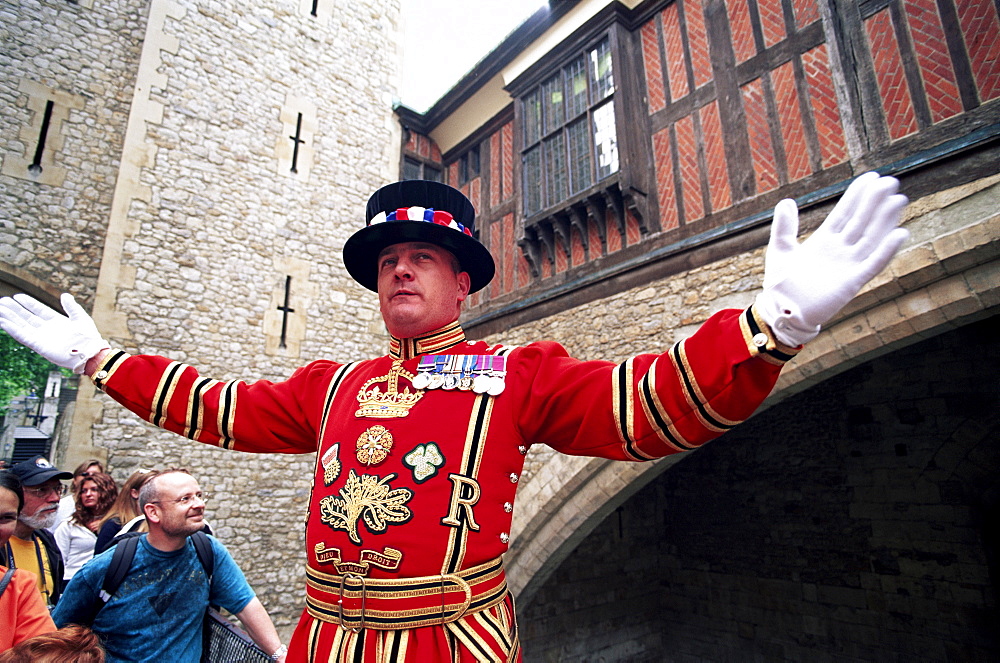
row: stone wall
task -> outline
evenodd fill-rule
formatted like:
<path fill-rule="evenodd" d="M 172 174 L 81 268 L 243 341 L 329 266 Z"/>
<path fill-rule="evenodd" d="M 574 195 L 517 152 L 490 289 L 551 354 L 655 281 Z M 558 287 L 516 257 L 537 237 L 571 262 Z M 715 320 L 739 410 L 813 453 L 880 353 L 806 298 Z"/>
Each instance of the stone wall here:
<path fill-rule="evenodd" d="M 399 129 L 390 112 L 399 85 L 399 0 L 276 3 L 267 1 L 152 0 L 128 2 L 2 2 L 3 44 L 0 86 L 3 172 L 0 176 L 0 257 L 6 280 L 38 282 L 41 293 L 77 292 L 110 342 L 129 351 L 164 354 L 220 379 L 281 379 L 309 360 L 324 358 L 352 360 L 383 353 L 385 339 L 374 296 L 353 283 L 342 266 L 341 249 L 346 238 L 364 223 L 363 208 L 370 192 L 397 176 Z M 137 468 L 180 466 L 190 469 L 210 496 L 207 515 L 286 637 L 304 606 L 303 529 L 314 456 L 249 456 L 198 445 L 152 428 L 83 382 L 75 409 L 67 465 L 80 455 L 106 456 L 113 475 L 121 481 Z M 47 101 L 54 106 L 41 174 L 29 170 Z"/>
<path fill-rule="evenodd" d="M 994 377 L 1000 365 L 996 340 L 1000 319 L 994 316 L 868 362 L 784 401 L 679 462 L 605 519 L 519 612 L 526 661 L 701 661 L 705 660 L 850 661 L 875 660 L 988 661 L 1000 655 L 995 626 L 997 614 L 997 526 L 1000 453 L 997 446 L 999 397 Z"/>
<path fill-rule="evenodd" d="M 343 269 L 340 250 L 347 237 L 362 224 L 366 195 L 392 177 L 388 150 L 399 142 L 390 129 L 389 108 L 395 89 L 397 3 L 375 1 L 342 5 L 326 19 L 268 3 L 193 4 L 165 19 L 162 32 L 178 40 L 175 51 L 161 53 L 162 88 L 152 95 L 165 104 L 161 122 L 148 124 L 144 142 L 156 156 L 138 177 L 149 193 L 132 199 L 120 260 L 135 276 L 116 278 L 114 312 L 128 321 L 120 341 L 128 350 L 162 353 L 198 367 L 205 374 L 224 378 L 281 379 L 307 360 L 321 358 L 355 359 L 382 351 L 374 297 L 354 284 Z M 104 407 L 93 428 L 95 441 L 109 448 L 112 466 L 183 464 L 192 469 L 212 495 L 207 515 L 286 634 L 304 606 L 303 529 L 314 456 L 248 456 L 195 445 L 152 430 L 116 407 Z M 280 336 L 286 282 L 291 307 L 283 345 Z M 290 152 L 300 116 L 303 142 L 294 163 Z"/>
<path fill-rule="evenodd" d="M 68 2 L 27 1 L 0 2 L 0 118 L 0 264 L 6 272 L 14 271 L 50 285 L 54 292 L 69 291 L 91 304 L 100 266 L 106 231 L 146 19 L 144 0 L 103 1 L 91 8 Z M 38 149 L 46 106 L 51 100 L 52 106 L 39 170 L 30 168 Z"/>

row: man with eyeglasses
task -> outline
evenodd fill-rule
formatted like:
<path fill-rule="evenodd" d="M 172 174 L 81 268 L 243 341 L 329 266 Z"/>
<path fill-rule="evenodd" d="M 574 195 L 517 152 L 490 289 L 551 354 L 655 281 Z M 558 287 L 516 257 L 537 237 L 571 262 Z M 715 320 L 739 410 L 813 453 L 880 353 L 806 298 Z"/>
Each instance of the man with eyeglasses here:
<path fill-rule="evenodd" d="M 64 571 L 63 558 L 50 530 L 57 524 L 59 504 L 65 490 L 62 480 L 73 479 L 72 473 L 60 470 L 52 465 L 45 457 L 39 455 L 16 464 L 10 470 L 21 479 L 24 490 L 24 506 L 20 513 L 14 533 L 7 545 L 5 553 L 11 567 L 23 568 L 37 575 L 39 591 L 50 607 L 56 605 L 64 587 L 63 575 Z"/>
<path fill-rule="evenodd" d="M 209 605 L 219 605 L 237 617 L 252 640 L 275 660 L 284 661 L 284 651 L 270 617 L 225 547 L 213 537 L 208 537 L 212 547 L 213 571 L 209 579 L 190 537 L 204 526 L 205 500 L 198 482 L 185 470 L 168 470 L 147 481 L 140 490 L 139 503 L 149 526 L 149 533 L 141 536 L 127 573 L 106 604 L 93 616 L 114 552 L 113 548 L 95 557 L 73 576 L 59 605 L 52 615 L 57 627 L 92 621 L 92 629 L 101 637 L 108 661 L 165 661 L 198 663 L 201 659 L 203 618 Z"/>

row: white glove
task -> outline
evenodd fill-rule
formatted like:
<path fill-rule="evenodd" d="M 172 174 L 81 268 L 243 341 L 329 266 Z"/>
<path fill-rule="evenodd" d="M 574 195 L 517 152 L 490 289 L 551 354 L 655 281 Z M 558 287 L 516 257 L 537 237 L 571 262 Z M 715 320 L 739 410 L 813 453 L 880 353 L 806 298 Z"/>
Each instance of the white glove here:
<path fill-rule="evenodd" d="M 909 235 L 907 230 L 897 227 L 908 199 L 897 193 L 899 183 L 896 179 L 869 172 L 858 177 L 848 188 L 831 213 L 813 234 L 800 245 L 798 241 L 798 208 L 792 199 L 781 200 L 775 208 L 770 239 L 766 252 L 763 291 L 756 299 L 756 308 L 782 344 L 797 346 L 812 340 L 826 323 L 858 293 L 862 287 L 885 267 Z"/>
<path fill-rule="evenodd" d="M 54 364 L 70 369 L 79 374 L 83 372 L 88 360 L 111 346 L 102 337 L 93 320 L 75 300 L 72 295 L 65 293 L 61 297 L 61 304 L 67 315 L 62 315 L 26 294 L 18 294 L 0 299 L 0 327 L 16 340 Z"/>

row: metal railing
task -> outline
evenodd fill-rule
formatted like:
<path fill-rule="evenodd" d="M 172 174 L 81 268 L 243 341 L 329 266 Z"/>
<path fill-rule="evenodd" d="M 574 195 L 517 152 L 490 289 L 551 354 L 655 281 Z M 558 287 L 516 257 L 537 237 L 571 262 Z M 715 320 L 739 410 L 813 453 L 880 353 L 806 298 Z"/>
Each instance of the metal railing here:
<path fill-rule="evenodd" d="M 258 647 L 245 633 L 228 622 L 220 613 L 213 609 L 209 609 L 204 620 L 202 663 L 271 663 L 271 657 Z"/>

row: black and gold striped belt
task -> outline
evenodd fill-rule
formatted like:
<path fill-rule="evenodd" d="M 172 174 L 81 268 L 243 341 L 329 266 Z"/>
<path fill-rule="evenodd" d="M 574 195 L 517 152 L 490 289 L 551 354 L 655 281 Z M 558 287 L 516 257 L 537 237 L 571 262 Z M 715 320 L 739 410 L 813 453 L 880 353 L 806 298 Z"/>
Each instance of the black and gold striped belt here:
<path fill-rule="evenodd" d="M 451 574 L 394 579 L 369 578 L 354 574 L 329 574 L 307 567 L 307 610 L 314 618 L 355 630 L 366 628 L 385 630 L 403 629 L 446 624 L 500 603 L 508 593 L 501 557 L 486 563 Z"/>

